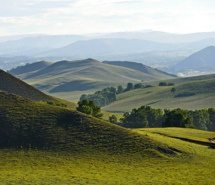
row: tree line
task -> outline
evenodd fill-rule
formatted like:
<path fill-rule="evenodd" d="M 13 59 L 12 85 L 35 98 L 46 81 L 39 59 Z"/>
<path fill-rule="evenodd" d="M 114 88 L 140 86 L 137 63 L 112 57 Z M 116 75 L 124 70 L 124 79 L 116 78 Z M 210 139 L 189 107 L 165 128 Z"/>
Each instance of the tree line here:
<path fill-rule="evenodd" d="M 194 128 L 198 129 L 205 130 L 215 131 L 215 109 L 213 108 L 197 110 L 185 110 L 178 108 L 179 109 L 170 110 L 166 109 L 164 110 L 158 109 L 154 109 L 148 106 L 143 106 L 137 109 L 134 109 L 130 112 L 126 112 L 120 123 L 122 126 L 130 128 L 135 128 L 156 127 L 183 127 Z"/>
<path fill-rule="evenodd" d="M 91 101 L 93 101 L 96 105 L 100 107 L 104 107 L 104 106 L 108 105 L 113 102 L 117 100 L 116 99 L 117 94 L 119 94 L 132 90 L 141 88 L 145 88 L 150 86 L 151 87 L 150 85 L 145 85 L 142 83 L 135 83 L 137 84 L 131 83 L 127 83 L 127 86 L 125 88 L 121 85 L 120 84 L 117 88 L 113 87 L 109 87 L 105 88 L 100 91 L 97 91 L 93 94 L 84 94 L 80 97 L 80 101 L 86 100 Z"/>
<path fill-rule="evenodd" d="M 194 128 L 204 130 L 215 131 L 215 109 L 213 108 L 204 109 L 198 110 L 186 110 L 178 108 L 173 110 L 163 109 L 165 110 L 152 108 L 149 106 L 141 106 L 140 108 L 134 109 L 130 112 L 124 113 L 123 117 L 119 122 L 114 114 L 108 118 L 110 122 L 116 124 L 129 128 L 143 128 L 166 127 L 175 127 Z M 101 112 L 101 108 L 92 101 L 84 100 L 79 102 L 78 103 L 77 110 L 86 114 L 91 115 L 100 119 L 103 115 Z"/>

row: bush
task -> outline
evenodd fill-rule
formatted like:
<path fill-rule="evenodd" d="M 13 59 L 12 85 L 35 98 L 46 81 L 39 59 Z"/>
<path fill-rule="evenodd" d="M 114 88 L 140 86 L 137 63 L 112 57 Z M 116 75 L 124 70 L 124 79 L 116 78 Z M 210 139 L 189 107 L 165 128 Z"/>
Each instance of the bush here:
<path fill-rule="evenodd" d="M 114 123 L 112 124 L 117 124 L 117 117 L 114 115 L 113 115 L 109 117 L 109 122 Z"/>

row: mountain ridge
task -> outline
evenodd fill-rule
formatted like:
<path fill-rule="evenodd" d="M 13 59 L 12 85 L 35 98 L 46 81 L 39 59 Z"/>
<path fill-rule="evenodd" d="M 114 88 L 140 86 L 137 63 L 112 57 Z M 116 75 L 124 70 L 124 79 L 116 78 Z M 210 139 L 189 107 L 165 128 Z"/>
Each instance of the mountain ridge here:
<path fill-rule="evenodd" d="M 192 71 L 207 72 L 215 72 L 215 46 L 211 45 L 213 46 L 209 46 L 201 50 L 194 53 L 181 62 L 180 62 L 175 66 L 172 68 L 177 72 Z"/>

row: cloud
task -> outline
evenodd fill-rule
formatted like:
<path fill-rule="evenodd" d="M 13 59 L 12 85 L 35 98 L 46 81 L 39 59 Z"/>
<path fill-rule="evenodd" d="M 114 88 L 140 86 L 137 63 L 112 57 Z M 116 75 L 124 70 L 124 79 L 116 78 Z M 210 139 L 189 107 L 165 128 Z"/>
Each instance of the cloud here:
<path fill-rule="evenodd" d="M 122 31 L 137 30 L 150 29 L 174 32 L 189 32 L 210 31 L 215 30 L 215 22 L 214 24 L 215 15 L 213 7 L 215 6 L 215 2 L 210 0 L 200 1 L 202 0 L 18 0 L 7 0 L 2 3 L 0 9 L 0 26 L 2 27 L 11 34 L 24 33 L 52 33 L 56 34 L 73 33 L 111 32 L 116 31 Z"/>

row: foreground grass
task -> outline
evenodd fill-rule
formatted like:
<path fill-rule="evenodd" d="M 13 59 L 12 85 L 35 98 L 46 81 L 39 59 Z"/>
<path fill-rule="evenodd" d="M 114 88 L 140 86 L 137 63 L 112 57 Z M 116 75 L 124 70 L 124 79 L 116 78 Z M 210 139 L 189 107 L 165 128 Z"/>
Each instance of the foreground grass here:
<path fill-rule="evenodd" d="M 105 153 L 78 154 L 60 153 L 30 150 L 31 151 L 15 150 L 0 150 L 0 155 L 1 159 L 0 164 L 0 185 L 11 184 L 11 185 L 40 184 L 50 185 L 53 184 L 61 185 L 68 184 L 79 184 L 83 185 L 87 184 L 94 185 L 143 185 L 151 184 L 156 185 L 213 185 L 215 180 L 215 150 L 204 146 L 158 134 L 158 132 L 164 132 L 167 134 L 178 134 L 182 133 L 183 136 L 190 136 L 192 132 L 196 140 L 198 138 L 202 139 L 213 136 L 215 133 L 207 132 L 201 133 L 198 131 L 191 129 L 159 129 L 155 130 L 145 129 L 137 129 L 133 131 L 147 136 L 157 142 L 158 141 L 171 147 L 175 148 L 178 152 L 178 156 L 173 157 L 151 156 L 145 156 L 135 155 L 131 156 L 125 155 L 109 155 Z"/>

